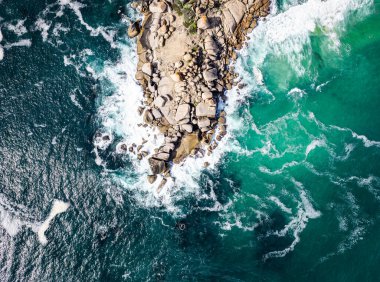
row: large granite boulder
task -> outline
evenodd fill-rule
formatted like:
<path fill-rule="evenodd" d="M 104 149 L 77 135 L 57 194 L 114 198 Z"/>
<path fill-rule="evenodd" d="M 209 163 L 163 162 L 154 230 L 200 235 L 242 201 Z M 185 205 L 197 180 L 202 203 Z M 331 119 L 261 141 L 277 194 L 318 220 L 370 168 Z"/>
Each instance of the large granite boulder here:
<path fill-rule="evenodd" d="M 225 8 L 222 10 L 223 18 L 223 26 L 225 31 L 230 33 L 234 33 L 235 30 L 237 26 L 236 22 L 234 18 L 229 10 L 230 9 Z"/>
<path fill-rule="evenodd" d="M 155 13 L 164 13 L 167 9 L 167 4 L 162 1 L 155 0 L 150 4 L 149 8 L 150 12 Z"/>
<path fill-rule="evenodd" d="M 216 112 L 216 107 L 213 105 L 212 105 L 207 101 L 203 102 L 200 102 L 196 107 L 196 116 L 199 117 L 206 117 L 215 118 Z"/>
<path fill-rule="evenodd" d="M 237 0 L 231 0 L 225 4 L 225 6 L 229 11 L 233 17 L 236 23 L 239 24 L 243 17 L 246 11 L 246 6 L 241 1 Z"/>

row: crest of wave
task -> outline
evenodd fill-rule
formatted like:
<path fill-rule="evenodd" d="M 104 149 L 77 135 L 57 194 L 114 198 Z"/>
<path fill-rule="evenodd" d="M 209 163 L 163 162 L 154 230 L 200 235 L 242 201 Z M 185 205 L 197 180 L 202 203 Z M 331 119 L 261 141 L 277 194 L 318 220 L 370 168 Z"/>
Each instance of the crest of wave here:
<path fill-rule="evenodd" d="M 260 67 L 269 54 L 284 56 L 299 76 L 304 75 L 308 67 L 303 65 L 306 56 L 305 52 L 312 53 L 310 35 L 319 30 L 328 37 L 329 48 L 339 53 L 340 44 L 339 37 L 345 29 L 349 18 L 357 20 L 366 16 L 370 12 L 373 5 L 373 0 L 309 0 L 301 4 L 295 4 L 293 0 L 285 7 L 286 11 L 278 13 L 278 9 L 274 7 L 271 14 L 266 21 L 262 21 L 250 36 L 249 47 L 241 53 L 252 58 L 256 66 Z M 306 62 L 306 64 L 311 64 L 311 62 Z"/>

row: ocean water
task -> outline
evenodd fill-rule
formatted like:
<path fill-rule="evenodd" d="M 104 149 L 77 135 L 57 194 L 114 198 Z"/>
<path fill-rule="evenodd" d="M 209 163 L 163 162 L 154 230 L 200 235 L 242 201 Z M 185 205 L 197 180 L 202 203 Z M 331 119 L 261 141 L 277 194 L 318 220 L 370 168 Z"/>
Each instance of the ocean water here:
<path fill-rule="evenodd" d="M 140 17 L 130 9 L 126 0 L 92 1 L 52 0 L 0 0 L 0 281 L 377 281 L 379 276 L 380 250 L 380 97 L 380 0 L 278 0 L 272 4 L 271 14 L 252 32 L 236 63 L 240 86 L 228 92 L 228 102 L 225 106 L 229 132 L 212 156 L 202 159 L 188 159 L 183 165 L 172 168 L 176 181 L 171 183 L 158 195 L 154 186 L 146 183 L 147 163 L 120 154 L 119 146 L 147 139 L 145 146 L 148 151 L 163 140 L 153 129 L 138 127 L 141 120 L 136 111 L 141 102 L 142 92 L 133 79 L 136 60 L 135 43 L 125 35 L 129 19 Z M 204 161 L 211 162 L 208 169 L 201 168 Z M 98 134 L 107 134 L 111 139 L 103 140 Z"/>

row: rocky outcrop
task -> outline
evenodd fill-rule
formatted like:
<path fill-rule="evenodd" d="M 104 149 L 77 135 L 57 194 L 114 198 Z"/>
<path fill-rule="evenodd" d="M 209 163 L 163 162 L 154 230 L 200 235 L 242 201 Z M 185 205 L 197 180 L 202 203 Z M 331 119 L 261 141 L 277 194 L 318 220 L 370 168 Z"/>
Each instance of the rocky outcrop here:
<path fill-rule="evenodd" d="M 138 110 L 143 116 L 144 126 L 157 126 L 165 137 L 163 144 L 153 152 L 138 151 L 140 158 L 148 157 L 152 174 L 147 177 L 150 184 L 156 181 L 158 173 L 165 176 L 159 185 L 161 189 L 170 175 L 171 162 L 178 163 L 190 156 L 201 156 L 212 153 L 218 143 L 226 134 L 226 119 L 224 111 L 218 111 L 218 103 L 227 99 L 223 91 L 231 89 L 236 76 L 229 67 L 236 57 L 236 49 L 240 49 L 247 33 L 256 26 L 258 18 L 267 15 L 270 5 L 269 0 L 204 0 L 192 1 L 170 0 L 144 0 L 130 4 L 144 15 L 144 20 L 130 25 L 128 32 L 129 37 L 137 37 L 137 53 L 139 57 L 137 68 L 136 79 L 144 89 L 144 103 Z M 137 151 L 132 147 L 132 154 Z"/>

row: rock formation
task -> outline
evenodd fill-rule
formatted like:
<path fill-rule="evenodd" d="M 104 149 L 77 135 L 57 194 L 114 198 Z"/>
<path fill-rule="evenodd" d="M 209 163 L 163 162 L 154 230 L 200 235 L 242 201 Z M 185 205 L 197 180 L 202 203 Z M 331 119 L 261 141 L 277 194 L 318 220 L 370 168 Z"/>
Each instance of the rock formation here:
<path fill-rule="evenodd" d="M 170 177 L 170 167 L 172 163 L 179 163 L 190 155 L 200 156 L 211 153 L 226 133 L 226 117 L 224 111 L 218 108 L 218 103 L 226 99 L 224 92 L 232 87 L 236 75 L 231 71 L 230 66 L 236 58 L 236 50 L 241 48 L 247 34 L 255 27 L 259 18 L 268 15 L 270 4 L 269 0 L 145 0 L 132 3 L 132 7 L 144 15 L 143 20 L 131 24 L 127 32 L 130 37 L 137 37 L 137 52 L 139 59 L 135 78 L 144 89 L 144 106 L 139 109 L 146 124 L 158 127 L 165 137 L 165 142 L 149 155 L 145 152 L 143 157 L 148 156 L 152 174 L 148 176 L 148 182 L 153 183 L 159 174 L 164 176 L 161 188 L 166 182 L 165 177 Z"/>

